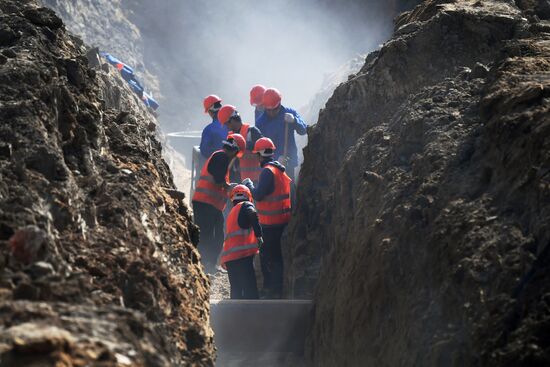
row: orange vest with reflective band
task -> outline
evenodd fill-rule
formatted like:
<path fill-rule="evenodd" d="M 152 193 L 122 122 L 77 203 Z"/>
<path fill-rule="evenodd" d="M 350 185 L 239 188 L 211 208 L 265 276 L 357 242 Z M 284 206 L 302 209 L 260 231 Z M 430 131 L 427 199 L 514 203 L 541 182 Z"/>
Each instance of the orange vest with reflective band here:
<path fill-rule="evenodd" d="M 251 151 L 246 149 L 243 156 L 240 160 L 240 166 L 241 180 L 246 178 L 250 178 L 254 183 L 257 183 L 262 169 L 259 162 L 257 155 Z M 249 130 L 250 125 L 244 123 L 241 128 L 240 133 L 246 141 Z"/>
<path fill-rule="evenodd" d="M 193 201 L 201 202 L 209 204 L 213 206 L 220 211 L 224 211 L 227 200 L 227 194 L 224 189 L 215 183 L 214 178 L 208 171 L 208 166 L 215 153 L 222 152 L 224 150 L 219 150 L 212 154 L 205 163 L 201 171 L 201 174 L 196 187 L 192 200 Z M 228 170 L 225 178 L 226 182 L 229 182 L 229 170 Z"/>
<path fill-rule="evenodd" d="M 258 212 L 260 224 L 263 226 L 271 226 L 287 224 L 290 220 L 291 210 L 291 202 L 290 198 L 291 186 L 291 179 L 286 173 L 273 166 L 268 164 L 262 169 L 268 169 L 273 173 L 275 190 L 272 193 L 261 200 L 256 202 L 256 207 Z"/>
<path fill-rule="evenodd" d="M 221 264 L 225 269 L 225 263 L 227 262 L 254 255 L 258 252 L 257 239 L 252 228 L 246 229 L 241 228 L 238 223 L 238 219 L 241 208 L 245 202 L 241 202 L 234 206 L 227 217 L 226 226 L 226 231 L 222 254 L 221 255 Z"/>

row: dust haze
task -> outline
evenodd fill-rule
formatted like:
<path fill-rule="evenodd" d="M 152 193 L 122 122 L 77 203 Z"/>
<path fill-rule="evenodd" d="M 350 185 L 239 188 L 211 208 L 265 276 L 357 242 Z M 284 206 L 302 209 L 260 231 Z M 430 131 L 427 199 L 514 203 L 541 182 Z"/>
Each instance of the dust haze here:
<path fill-rule="evenodd" d="M 286 0 L 268 1 L 187 1 L 179 1 L 176 9 L 173 2 L 162 2 L 154 6 L 150 27 L 141 27 L 143 36 L 154 44 L 149 44 L 146 57 L 160 78 L 163 103 L 161 118 L 165 131 L 188 130 L 200 130 L 209 119 L 201 109 L 203 97 L 208 94 L 217 94 L 227 103 L 236 105 L 247 122 L 253 122 L 253 113 L 248 101 L 248 93 L 251 86 L 258 83 L 279 88 L 283 94 L 283 104 L 298 109 L 305 106 L 320 88 L 325 75 L 334 71 L 341 65 L 358 54 L 374 49 L 389 36 L 392 23 L 393 10 L 390 4 L 360 5 L 317 0 L 293 1 Z M 163 7 L 163 3 L 172 4 Z M 310 125 L 316 121 L 307 121 Z"/>

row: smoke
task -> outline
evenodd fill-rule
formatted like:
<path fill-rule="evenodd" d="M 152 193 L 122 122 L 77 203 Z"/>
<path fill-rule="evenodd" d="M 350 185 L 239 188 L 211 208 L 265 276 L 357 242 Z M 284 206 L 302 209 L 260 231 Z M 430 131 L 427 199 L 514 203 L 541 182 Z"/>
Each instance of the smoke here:
<path fill-rule="evenodd" d="M 131 16 L 140 29 L 144 41 L 146 65 L 160 78 L 162 98 L 161 122 L 165 131 L 188 130 L 200 130 L 208 120 L 201 109 L 203 96 L 217 93 L 226 103 L 235 104 L 247 121 L 253 122 L 253 112 L 248 100 L 250 86 L 258 83 L 279 88 L 283 94 L 283 104 L 296 108 L 304 107 L 321 88 L 324 77 L 358 54 L 371 50 L 389 36 L 394 9 L 391 2 L 376 0 L 362 2 L 352 1 L 344 2 L 313 0 L 292 1 L 288 0 L 260 1 L 245 0 L 237 1 L 185 1 L 165 0 L 157 3 L 138 1 L 128 5 L 132 10 Z"/>

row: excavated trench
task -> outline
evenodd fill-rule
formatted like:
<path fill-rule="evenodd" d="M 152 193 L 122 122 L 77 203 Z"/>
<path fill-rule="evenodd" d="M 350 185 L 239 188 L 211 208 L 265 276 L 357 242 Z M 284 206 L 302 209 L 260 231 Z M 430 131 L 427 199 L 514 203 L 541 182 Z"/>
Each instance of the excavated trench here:
<path fill-rule="evenodd" d="M 546 366 L 550 364 L 550 177 L 550 7 L 546 1 L 526 0 L 509 1 L 429 0 L 397 18 L 393 38 L 368 56 L 361 70 L 338 87 L 309 132 L 294 215 L 284 245 L 287 301 L 209 301 L 209 281 L 201 271 L 195 246 L 198 233 L 162 159 L 155 120 L 117 75 L 107 69 L 89 67 L 84 43 L 66 32 L 60 18 L 34 1 L 0 1 L 0 237 L 1 252 L 0 313 L 0 366 L 18 365 L 111 366 L 214 365 L 214 342 L 218 348 L 218 365 L 411 366 Z"/>

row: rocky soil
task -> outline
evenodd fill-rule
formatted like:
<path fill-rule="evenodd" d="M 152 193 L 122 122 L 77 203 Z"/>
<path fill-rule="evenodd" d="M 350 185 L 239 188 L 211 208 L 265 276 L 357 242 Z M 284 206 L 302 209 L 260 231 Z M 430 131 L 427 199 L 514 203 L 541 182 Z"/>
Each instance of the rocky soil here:
<path fill-rule="evenodd" d="M 300 178 L 297 210 L 291 224 L 286 249 L 289 296 L 315 298 L 313 326 L 308 339 L 308 357 L 314 366 L 545 366 L 550 364 L 550 227 L 550 25 L 547 1 L 467 1 L 431 0 L 397 18 L 395 36 L 378 51 L 369 55 L 363 68 L 335 91 L 310 134 Z"/>
<path fill-rule="evenodd" d="M 119 76 L 108 67 L 91 69 L 85 56 L 86 49 L 81 40 L 67 33 L 62 21 L 50 10 L 43 8 L 34 0 L 3 0 L 0 4 L 0 249 L 0 366 L 122 366 L 213 365 L 213 335 L 208 325 L 208 279 L 201 271 L 195 246 L 198 232 L 174 187 L 170 171 L 161 157 L 161 145 L 156 136 L 157 123 Z"/>

